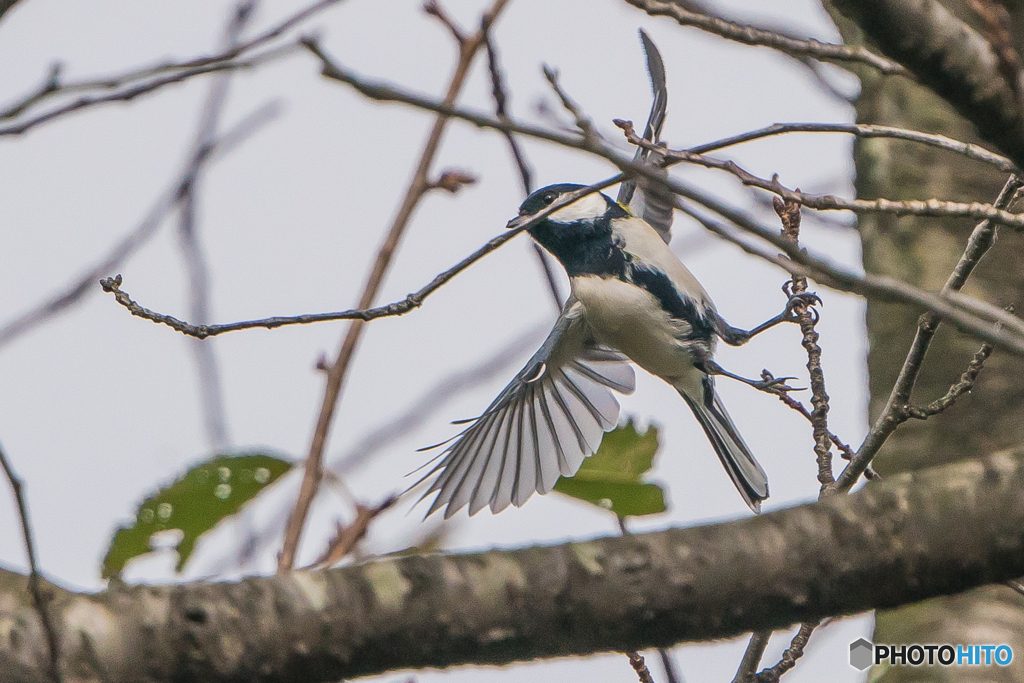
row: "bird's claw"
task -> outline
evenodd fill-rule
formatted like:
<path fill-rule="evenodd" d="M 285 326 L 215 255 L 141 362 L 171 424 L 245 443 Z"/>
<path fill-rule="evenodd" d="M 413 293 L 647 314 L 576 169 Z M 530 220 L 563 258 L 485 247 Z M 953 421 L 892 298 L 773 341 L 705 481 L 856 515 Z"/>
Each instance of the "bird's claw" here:
<path fill-rule="evenodd" d="M 806 292 L 794 294 L 789 289 L 790 281 L 783 287 L 783 291 L 789 296 L 784 314 L 786 321 L 796 322 L 798 320 L 796 308 L 800 305 L 806 311 L 813 316 L 813 322 L 817 323 L 819 319 L 819 315 L 814 306 L 823 304 L 822 300 L 814 292 Z"/>
<path fill-rule="evenodd" d="M 762 379 L 753 383 L 751 386 L 766 393 L 779 394 L 783 394 L 792 391 L 803 391 L 805 388 L 792 387 L 787 384 L 788 381 L 798 379 L 795 377 L 782 377 L 776 378 L 766 368 L 761 375 Z"/>

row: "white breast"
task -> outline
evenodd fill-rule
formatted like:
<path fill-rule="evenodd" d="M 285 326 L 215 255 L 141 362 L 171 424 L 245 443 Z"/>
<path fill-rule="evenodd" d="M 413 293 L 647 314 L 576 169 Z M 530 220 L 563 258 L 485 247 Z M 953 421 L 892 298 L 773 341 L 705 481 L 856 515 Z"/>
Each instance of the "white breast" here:
<path fill-rule="evenodd" d="M 690 329 L 686 323 L 674 319 L 662 309 L 657 299 L 644 289 L 617 279 L 589 275 L 571 278 L 573 293 L 585 309 L 586 320 L 598 341 L 620 351 L 652 374 L 668 379 L 692 372 L 692 358 L 685 343 L 679 341 Z"/>

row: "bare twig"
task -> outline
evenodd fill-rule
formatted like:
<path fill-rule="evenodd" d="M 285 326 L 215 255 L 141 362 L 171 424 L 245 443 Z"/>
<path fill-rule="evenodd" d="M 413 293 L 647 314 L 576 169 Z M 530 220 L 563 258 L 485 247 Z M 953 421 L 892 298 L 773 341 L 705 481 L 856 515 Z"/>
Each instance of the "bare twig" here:
<path fill-rule="evenodd" d="M 674 664 L 672 660 L 670 651 L 665 648 L 659 648 L 658 651 L 666 677 L 666 683 L 683 683 L 677 672 Z"/>
<path fill-rule="evenodd" d="M 565 91 L 560 84 L 558 70 L 544 64 L 543 74 L 559 99 L 563 107 L 573 118 L 576 126 L 582 134 L 584 141 L 593 146 L 600 138 L 593 125 L 591 119 L 584 114 L 579 106 Z"/>
<path fill-rule="evenodd" d="M 152 80 L 107 94 L 99 95 L 87 95 L 30 118 L 0 127 L 0 137 L 22 134 L 42 124 L 71 113 L 100 104 L 118 102 L 127 102 L 171 84 L 182 82 L 196 76 L 227 71 L 250 69 L 293 53 L 299 48 L 294 44 L 288 44 L 280 47 L 272 48 L 248 58 L 212 63 L 174 72 L 168 75 L 157 77 Z"/>
<path fill-rule="evenodd" d="M 911 77 L 908 71 L 899 64 L 860 46 L 850 46 L 825 43 L 812 39 L 799 39 L 773 31 L 731 21 L 709 14 L 690 11 L 676 3 L 662 0 L 625 0 L 630 4 L 653 16 L 665 16 L 673 18 L 681 25 L 694 27 L 730 40 L 747 45 L 768 47 L 796 57 L 808 57 L 824 61 L 861 63 L 871 67 L 886 75 L 898 75 Z"/>
<path fill-rule="evenodd" d="M 497 50 L 490 32 L 485 35 L 485 46 L 487 51 L 489 72 L 492 86 L 492 96 L 495 103 L 495 116 L 502 121 L 508 121 L 508 96 L 499 62 Z M 532 170 L 516 138 L 511 131 L 506 130 L 501 133 L 508 143 L 511 153 L 519 174 L 525 197 L 533 191 Z M 533 243 L 533 250 L 547 282 L 556 310 L 561 311 L 563 298 L 549 258 L 540 245 Z"/>
<path fill-rule="evenodd" d="M 342 0 L 319 0 L 288 17 L 269 29 L 249 40 L 232 46 L 224 52 L 177 62 L 169 62 L 130 71 L 116 76 L 65 83 L 61 83 L 59 66 L 52 67 L 41 87 L 0 111 L 0 120 L 9 120 L 21 114 L 36 104 L 53 97 L 97 90 L 114 90 L 136 82 L 171 72 L 188 72 L 185 78 L 234 67 L 227 65 L 237 57 L 267 44 L 321 11 L 340 2 Z M 202 70 L 212 66 L 216 68 Z"/>
<path fill-rule="evenodd" d="M 967 369 L 961 376 L 960 380 L 951 386 L 945 395 L 925 406 L 918 406 L 910 405 L 904 406 L 904 413 L 907 418 L 919 419 L 923 420 L 940 413 L 953 406 L 960 396 L 971 391 L 980 372 L 993 349 L 990 344 L 983 344 L 979 350 L 972 359 Z"/>
<path fill-rule="evenodd" d="M 849 271 L 823 258 L 786 250 L 790 247 L 772 230 L 761 225 L 743 213 L 674 178 L 661 177 L 655 170 L 636 164 L 604 145 L 588 143 L 578 135 L 563 133 L 525 124 L 501 122 L 494 118 L 460 109 L 448 104 L 405 92 L 384 83 L 368 81 L 337 65 L 320 49 L 315 40 L 307 38 L 302 43 L 321 60 L 324 76 L 350 85 L 369 98 L 381 101 L 401 102 L 446 116 L 463 120 L 479 127 L 502 131 L 507 130 L 577 149 L 605 158 L 620 168 L 667 187 L 673 193 L 704 206 L 740 228 L 783 250 L 791 260 L 782 259 L 772 252 L 756 248 L 737 238 L 726 228 L 697 214 L 685 204 L 676 206 L 694 217 L 710 231 L 736 244 L 745 250 L 790 272 L 811 276 L 821 284 L 835 289 L 886 300 L 899 301 L 932 310 L 945 317 L 960 329 L 1019 355 L 1024 355 L 1024 323 L 993 306 L 977 301 L 969 311 L 967 302 L 928 293 L 892 278 Z M 252 327 L 266 327 L 351 318 L 365 319 L 366 311 L 358 310 L 335 314 L 303 316 L 236 323 L 219 327 L 217 333 Z M 176 321 L 178 331 L 207 337 L 209 331 Z M 600 184 L 602 188 L 623 181 L 621 173 Z"/>
<path fill-rule="evenodd" d="M 189 284 L 189 315 L 197 324 L 206 324 L 210 318 L 210 293 L 209 268 L 197 233 L 198 189 L 201 173 L 197 172 L 183 185 L 179 194 L 179 211 L 178 236 Z M 195 360 L 203 419 L 209 445 L 214 452 L 223 451 L 230 446 L 223 392 L 216 354 L 213 345 L 194 338 L 188 340 Z M 227 71 L 215 76 L 203 107 L 192 148 L 193 166 L 215 140 L 219 121 L 225 105 L 232 72 Z M 242 0 L 232 10 L 224 32 L 223 49 L 230 49 L 237 45 L 241 34 L 255 10 L 255 0 Z"/>
<path fill-rule="evenodd" d="M 324 397 L 314 434 L 306 460 L 305 473 L 296 504 L 286 527 L 285 538 L 278 564 L 278 571 L 289 571 L 293 568 L 299 543 L 308 513 L 319 487 L 322 476 L 324 448 L 347 371 L 363 329 L 362 321 L 356 320 L 349 327 L 336 358 L 328 370 Z M 397 214 L 379 251 L 361 297 L 359 307 L 365 309 L 372 305 L 401 238 L 416 206 L 428 187 L 428 175 L 449 117 L 442 115 L 437 118 L 426 143 L 412 181 Z M 479 28 L 472 37 L 459 44 L 459 58 L 452 75 L 443 103 L 452 108 L 463 85 L 474 57 L 484 41 L 487 31 L 509 0 L 496 0 L 491 8 L 484 13 Z"/>
<path fill-rule="evenodd" d="M 850 490 L 892 433 L 899 426 L 903 407 L 909 404 L 911 395 L 928 349 L 941 321 L 941 317 L 928 310 L 922 315 L 912 344 L 884 409 L 852 459 L 837 479 L 837 487 L 841 490 Z M 959 292 L 979 262 L 995 241 L 996 227 L 989 221 L 983 221 L 975 227 L 959 260 L 944 286 L 943 293 Z M 1017 176 L 1010 176 L 993 205 L 1003 208 L 1010 207 L 1018 190 L 1024 186 L 1024 180 Z"/>
<path fill-rule="evenodd" d="M 60 642 L 48 607 L 49 597 L 41 583 L 42 579 L 38 569 L 33 535 L 22 482 L 13 469 L 1 444 L 0 446 L 0 466 L 3 470 L 14 496 L 19 516 L 23 539 L 30 568 L 28 586 L 43 627 L 50 655 L 49 674 L 55 683 L 61 683 L 64 679 L 59 665 L 60 657 Z"/>
<path fill-rule="evenodd" d="M 1003 583 L 1024 597 L 1024 584 L 1019 581 L 1013 580 L 1008 580 Z"/>
<path fill-rule="evenodd" d="M 829 407 L 829 397 L 826 390 L 824 376 L 821 365 L 821 349 L 818 343 L 819 336 L 815 329 L 817 316 L 812 314 L 807 305 L 799 303 L 793 307 L 802 335 L 802 344 L 808 355 L 807 365 L 812 393 L 811 401 L 813 408 L 810 418 L 813 429 L 814 447 L 818 468 L 818 480 L 824 492 L 828 490 L 834 482 L 832 467 L 831 441 L 827 418 Z M 783 236 L 792 241 L 794 246 L 798 246 L 800 223 L 800 205 L 792 201 L 784 201 L 775 196 L 773 205 L 783 224 Z M 792 279 L 792 294 L 803 294 L 808 291 L 807 279 L 796 274 Z"/>
<path fill-rule="evenodd" d="M 730 160 L 722 160 L 685 150 L 670 150 L 656 146 L 637 135 L 631 122 L 615 119 L 614 123 L 624 131 L 628 141 L 632 144 L 658 150 L 668 159 L 690 163 L 731 173 L 745 185 L 759 188 L 776 194 L 783 199 L 819 211 L 844 210 L 859 214 L 866 213 L 886 213 L 899 216 L 908 215 L 936 217 L 967 217 L 977 219 L 985 219 L 1019 229 L 1024 229 L 1024 216 L 1012 213 L 989 204 L 952 202 L 935 199 L 902 201 L 884 199 L 866 200 L 859 199 L 847 200 L 830 195 L 812 195 L 788 189 L 781 184 L 776 176 L 769 180 L 753 175 Z"/>
<path fill-rule="evenodd" d="M 763 670 L 756 675 L 757 683 L 777 683 L 782 675 L 794 667 L 797 660 L 803 656 L 805 648 L 814 629 L 818 626 L 818 622 L 803 623 L 778 663 L 772 667 Z"/>
<path fill-rule="evenodd" d="M 992 165 L 1008 173 L 1013 173 L 1018 170 L 1011 160 L 975 144 L 963 142 L 940 135 L 887 126 L 867 124 L 778 123 L 766 127 L 689 148 L 689 152 L 702 154 L 727 148 L 735 145 L 782 134 L 803 133 L 842 133 L 864 138 L 880 138 L 902 140 L 934 147 L 956 153 L 975 160 Z"/>
<path fill-rule="evenodd" d="M 171 316 L 159 313 L 143 307 L 131 299 L 128 293 L 121 289 L 122 279 L 120 275 L 99 281 L 103 290 L 114 295 L 116 301 L 127 309 L 132 315 L 166 325 L 183 334 L 201 339 L 239 330 L 258 328 L 271 329 L 284 326 L 342 320 L 357 320 L 365 322 L 379 318 L 403 315 L 421 306 L 426 298 L 471 265 L 555 211 L 581 197 L 601 190 L 620 181 L 621 175 L 609 179 L 564 196 L 545 210 L 534 215 L 532 219 L 495 237 L 452 267 L 436 276 L 427 285 L 397 302 L 377 307 L 336 312 L 274 317 L 215 325 L 193 325 Z"/>
<path fill-rule="evenodd" d="M 95 287 L 95 282 L 123 263 L 148 241 L 160 226 L 167 215 L 173 210 L 182 191 L 203 168 L 224 156 L 255 133 L 258 129 L 276 117 L 280 111 L 280 103 L 272 102 L 259 108 L 205 148 L 203 154 L 189 159 L 180 175 L 168 189 L 163 193 L 138 225 L 124 237 L 95 265 L 69 283 L 58 293 L 0 327 L 0 348 L 22 335 L 37 327 L 78 302 Z"/>
<path fill-rule="evenodd" d="M 336 534 L 319 558 L 307 568 L 319 568 L 333 566 L 350 553 L 365 535 L 371 522 L 380 514 L 394 505 L 398 500 L 398 496 L 388 496 L 382 503 L 372 507 L 364 506 L 360 504 L 356 504 L 356 518 L 346 527 L 338 526 Z"/>
<path fill-rule="evenodd" d="M 627 655 L 631 665 L 637 676 L 640 683 L 654 683 L 653 679 L 643 656 L 638 652 L 628 652 Z"/>
<path fill-rule="evenodd" d="M 764 654 L 766 648 L 769 643 L 771 635 L 771 631 L 759 631 L 752 634 L 732 683 L 751 683 L 754 679 L 757 669 Z"/>
<path fill-rule="evenodd" d="M 817 318 L 806 304 L 798 303 L 793 309 L 802 334 L 802 344 L 808 356 L 807 366 L 812 392 L 813 411 L 808 412 L 804 406 L 781 391 L 780 398 L 788 405 L 795 408 L 809 420 L 813 429 L 814 450 L 818 469 L 819 499 L 829 494 L 834 485 L 831 448 L 832 442 L 839 440 L 828 430 L 829 397 L 826 390 L 823 370 L 821 366 L 821 349 L 818 343 L 819 336 L 815 329 Z M 747 683 L 755 678 L 755 672 L 770 639 L 771 631 L 753 632 L 733 683 Z M 782 237 L 792 243 L 793 248 L 799 248 L 799 235 L 801 219 L 800 205 L 792 201 L 784 201 L 775 196 L 772 206 L 782 222 Z M 807 293 L 808 287 L 806 276 L 793 275 L 789 292 L 795 295 Z M 777 671 L 775 681 L 785 670 L 784 666 L 787 660 L 784 654 L 783 660 L 771 668 L 756 675 L 756 681 L 771 680 L 766 672 Z M 802 648 L 814 627 L 810 625 L 797 654 L 792 655 L 788 668 L 802 653 Z M 794 640 L 787 654 L 794 650 L 798 640 Z M 804 635 L 804 627 L 799 634 Z"/>
<path fill-rule="evenodd" d="M 423 5 L 423 9 L 425 13 L 436 18 L 451 34 L 461 49 L 468 42 L 469 37 L 440 4 L 435 0 L 426 0 Z"/>
<path fill-rule="evenodd" d="M 813 420 L 811 412 L 799 401 L 786 392 L 780 392 L 777 395 L 781 402 L 802 415 L 810 422 Z M 842 453 L 842 457 L 847 460 L 851 459 L 854 454 L 853 449 L 833 433 L 829 432 L 829 438 L 832 443 Z"/>

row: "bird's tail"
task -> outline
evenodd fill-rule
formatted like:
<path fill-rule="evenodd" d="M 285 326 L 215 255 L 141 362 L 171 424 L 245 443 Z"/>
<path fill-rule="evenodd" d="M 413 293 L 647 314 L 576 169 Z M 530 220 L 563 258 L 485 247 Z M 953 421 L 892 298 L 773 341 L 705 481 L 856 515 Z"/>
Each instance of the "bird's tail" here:
<path fill-rule="evenodd" d="M 705 375 L 698 391 L 688 391 L 680 387 L 676 387 L 695 415 L 732 481 L 749 507 L 756 513 L 760 513 L 761 501 L 769 497 L 767 476 L 750 451 L 715 391 L 713 378 Z"/>

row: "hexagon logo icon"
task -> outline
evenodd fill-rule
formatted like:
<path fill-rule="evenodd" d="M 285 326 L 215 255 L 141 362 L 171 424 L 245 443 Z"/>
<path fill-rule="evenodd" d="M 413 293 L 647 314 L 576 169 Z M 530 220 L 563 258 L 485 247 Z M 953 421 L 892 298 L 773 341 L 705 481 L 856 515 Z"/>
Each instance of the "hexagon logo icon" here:
<path fill-rule="evenodd" d="M 859 670 L 863 671 L 871 666 L 873 658 L 873 647 L 872 643 L 864 638 L 860 638 L 850 644 L 850 665 Z"/>

